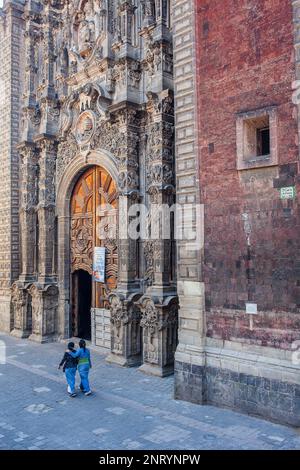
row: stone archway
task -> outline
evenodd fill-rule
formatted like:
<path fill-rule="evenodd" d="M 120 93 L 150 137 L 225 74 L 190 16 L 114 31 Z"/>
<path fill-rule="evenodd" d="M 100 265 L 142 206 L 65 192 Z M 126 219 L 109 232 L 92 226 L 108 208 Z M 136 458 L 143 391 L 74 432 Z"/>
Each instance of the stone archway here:
<path fill-rule="evenodd" d="M 80 155 L 75 158 L 67 168 L 59 181 L 57 189 L 57 210 L 58 232 L 58 280 L 59 294 L 58 317 L 58 335 L 62 338 L 70 337 L 72 335 L 71 304 L 71 293 L 72 289 L 70 272 L 71 262 L 71 224 L 72 216 L 71 209 L 72 196 L 77 183 L 84 174 L 94 167 L 100 167 L 114 181 L 116 192 L 118 191 L 117 184 L 117 178 L 118 172 L 112 156 L 104 152 L 99 152 L 95 151 L 86 156 Z"/>
<path fill-rule="evenodd" d="M 97 334 L 103 336 L 105 327 L 104 320 L 101 328 L 101 320 L 95 316 L 104 317 L 103 309 L 109 310 L 109 304 L 108 299 L 109 293 L 117 287 L 118 269 L 118 239 L 117 230 L 118 208 L 118 194 L 115 182 L 109 173 L 102 167 L 94 165 L 85 170 L 76 183 L 72 194 L 70 206 L 71 216 L 71 226 L 70 230 L 71 244 L 71 260 L 70 264 L 71 280 L 71 298 L 72 336 L 83 336 L 80 331 L 85 332 L 85 339 L 91 339 L 91 331 L 87 331 L 91 321 L 90 316 L 92 311 L 96 321 L 99 326 Z M 96 247 L 105 248 L 106 256 L 105 283 L 98 282 L 90 278 L 93 274 L 93 255 Z M 90 279 L 83 280 L 83 273 L 87 273 Z M 91 290 L 85 289 L 91 282 Z M 83 298 L 83 293 L 86 290 L 86 298 Z M 86 321 L 82 325 L 84 317 Z M 102 341 L 101 346 L 105 346 Z"/>

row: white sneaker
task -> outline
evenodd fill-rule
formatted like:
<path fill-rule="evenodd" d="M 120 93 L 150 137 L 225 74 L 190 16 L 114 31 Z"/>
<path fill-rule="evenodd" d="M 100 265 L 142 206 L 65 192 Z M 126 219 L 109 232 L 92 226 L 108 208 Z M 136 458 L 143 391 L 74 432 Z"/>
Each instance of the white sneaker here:
<path fill-rule="evenodd" d="M 87 396 L 91 395 L 91 391 L 87 391 L 89 392 L 85 392 L 85 396 Z"/>

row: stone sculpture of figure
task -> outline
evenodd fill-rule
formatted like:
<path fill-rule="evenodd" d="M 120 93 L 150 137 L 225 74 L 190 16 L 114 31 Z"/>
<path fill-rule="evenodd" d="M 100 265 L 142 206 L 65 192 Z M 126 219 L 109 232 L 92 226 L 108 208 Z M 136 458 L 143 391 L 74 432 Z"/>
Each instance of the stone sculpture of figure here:
<path fill-rule="evenodd" d="M 106 0 L 96 0 L 94 5 L 96 20 L 96 26 L 95 24 L 96 30 L 96 37 L 98 37 L 101 33 L 106 32 L 106 21 L 107 9 Z"/>
<path fill-rule="evenodd" d="M 142 11 L 143 9 L 143 24 L 144 26 L 148 26 L 152 24 L 155 20 L 155 9 L 154 0 L 143 0 L 142 7 L 143 5 Z"/>
<path fill-rule="evenodd" d="M 91 49 L 92 44 L 95 40 L 95 28 L 94 15 L 93 4 L 88 0 L 84 7 L 79 26 L 78 33 L 78 45 L 79 51 L 81 55 L 86 55 L 87 51 Z"/>
<path fill-rule="evenodd" d="M 146 0 L 145 5 L 145 15 L 148 17 L 154 17 L 154 5 L 153 0 Z"/>

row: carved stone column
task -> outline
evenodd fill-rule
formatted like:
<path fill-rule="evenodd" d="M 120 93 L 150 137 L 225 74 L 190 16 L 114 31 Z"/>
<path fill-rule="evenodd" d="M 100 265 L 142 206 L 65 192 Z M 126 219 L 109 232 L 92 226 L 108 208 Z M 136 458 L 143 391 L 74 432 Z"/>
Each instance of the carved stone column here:
<path fill-rule="evenodd" d="M 126 299 L 121 295 L 113 294 L 110 297 L 111 322 L 112 326 L 111 341 L 111 350 L 112 354 L 108 356 L 107 361 L 117 363 L 122 366 L 135 366 L 141 364 L 142 358 L 141 351 L 142 343 L 140 323 L 140 311 L 134 302 L 141 296 L 133 294 Z"/>
<path fill-rule="evenodd" d="M 39 175 L 38 190 L 39 198 L 37 208 L 38 225 L 39 229 L 38 234 L 38 282 L 29 289 L 32 299 L 32 332 L 30 339 L 40 342 L 47 342 L 54 339 L 54 334 L 56 333 L 57 321 L 58 289 L 56 283 L 56 276 L 54 270 L 55 222 L 55 176 L 56 154 L 56 142 L 46 136 L 42 135 L 36 141 L 40 149 L 39 162 Z"/>
<path fill-rule="evenodd" d="M 42 137 L 37 141 L 40 148 L 39 169 L 40 167 L 39 181 L 39 199 L 37 208 L 39 229 L 38 258 L 38 280 L 40 284 L 50 283 L 55 281 L 54 268 L 53 264 L 54 258 L 55 224 L 55 172 L 57 147 L 56 142 L 46 137 Z"/>
<path fill-rule="evenodd" d="M 25 143 L 19 146 L 21 158 L 21 191 L 20 226 L 21 248 L 21 274 L 18 281 L 13 284 L 12 289 L 12 306 L 14 314 L 14 328 L 11 335 L 24 338 L 29 336 L 31 327 L 31 312 L 30 297 L 26 289 L 28 285 L 36 280 L 36 246 L 37 240 L 36 236 L 37 222 L 36 206 L 37 202 L 37 153 L 33 144 Z"/>
<path fill-rule="evenodd" d="M 146 295 L 138 302 L 142 313 L 141 326 L 143 329 L 143 364 L 140 368 L 140 371 L 150 374 L 162 377 L 172 374 L 174 369 L 174 356 L 177 345 L 178 317 L 178 305 L 177 301 L 174 297 L 166 298 L 162 304 L 159 299 L 153 299 Z"/>
<path fill-rule="evenodd" d="M 24 283 L 28 283 L 33 282 L 36 278 L 36 249 L 37 239 L 36 235 L 37 225 L 37 216 L 36 212 L 37 196 L 38 155 L 37 151 L 33 144 L 26 144 L 20 148 L 19 146 L 21 157 L 21 204 L 20 217 L 21 239 L 21 251 L 22 255 L 21 262 L 21 274 L 19 279 Z"/>
<path fill-rule="evenodd" d="M 146 269 L 149 264 L 149 252 L 152 257 L 152 284 L 148 288 L 139 305 L 142 312 L 142 316 L 144 363 L 140 370 L 149 373 L 162 376 L 170 374 L 173 370 L 174 364 L 174 355 L 177 344 L 177 335 L 178 321 L 177 316 L 178 306 L 176 288 L 172 273 L 172 246 L 174 246 L 172 206 L 174 202 L 175 182 L 173 148 L 173 97 L 170 91 L 166 90 L 160 94 L 148 93 L 148 100 L 147 109 L 150 122 L 147 127 L 148 138 L 146 160 L 146 167 L 149 216 L 149 239 L 144 245 L 144 256 L 146 260 Z"/>
<path fill-rule="evenodd" d="M 121 38 L 123 43 L 126 43 L 131 44 L 132 42 L 132 34 L 133 18 L 134 12 L 136 8 L 132 0 L 121 0 L 119 4 L 119 12 L 121 24 Z"/>
<path fill-rule="evenodd" d="M 36 12 L 30 11 L 27 10 L 25 14 L 26 26 L 26 30 L 24 35 L 25 55 L 25 71 L 24 88 L 23 109 L 22 136 L 22 140 L 31 141 L 40 124 L 40 111 L 36 101 L 35 85 L 37 70 L 37 43 L 40 39 L 41 34 L 39 29 L 40 27 L 39 23 L 40 19 Z"/>
<path fill-rule="evenodd" d="M 13 284 L 11 292 L 11 297 L 13 310 L 14 328 L 11 334 L 16 337 L 21 338 L 27 338 L 31 333 L 32 322 L 31 319 L 31 308 L 27 286 L 18 281 Z"/>
<path fill-rule="evenodd" d="M 112 337 L 112 349 L 107 361 L 130 366 L 141 364 L 141 351 L 139 342 L 140 332 L 132 335 L 133 331 L 138 330 L 135 309 L 132 304 L 132 298 L 139 294 L 140 285 L 137 270 L 138 263 L 137 256 L 137 240 L 129 234 L 130 224 L 136 216 L 132 210 L 135 203 L 139 201 L 138 147 L 138 122 L 135 110 L 128 107 L 118 112 L 120 131 L 124 137 L 123 144 L 120 149 L 119 157 L 120 161 L 118 186 L 120 194 L 119 199 L 119 237 L 118 244 L 119 266 L 118 285 L 115 296 L 112 296 L 110 305 L 111 311 Z"/>
<path fill-rule="evenodd" d="M 142 0 L 142 7 L 143 27 L 147 27 L 154 24 L 155 22 L 155 0 Z"/>
<path fill-rule="evenodd" d="M 29 292 L 32 299 L 32 333 L 29 339 L 42 343 L 53 341 L 57 326 L 58 290 L 57 286 L 51 285 L 47 285 L 35 284 L 30 287 Z"/>

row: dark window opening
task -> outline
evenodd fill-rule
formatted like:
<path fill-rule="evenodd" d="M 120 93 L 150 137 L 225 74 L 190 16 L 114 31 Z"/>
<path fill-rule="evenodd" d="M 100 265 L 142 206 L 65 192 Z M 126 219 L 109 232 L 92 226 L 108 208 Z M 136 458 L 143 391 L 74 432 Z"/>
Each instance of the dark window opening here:
<path fill-rule="evenodd" d="M 270 129 L 268 128 L 265 128 L 261 129 L 257 129 L 257 155 L 260 156 L 269 155 L 270 153 Z"/>

